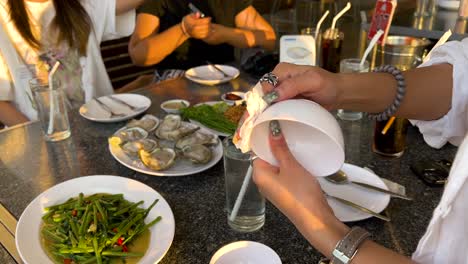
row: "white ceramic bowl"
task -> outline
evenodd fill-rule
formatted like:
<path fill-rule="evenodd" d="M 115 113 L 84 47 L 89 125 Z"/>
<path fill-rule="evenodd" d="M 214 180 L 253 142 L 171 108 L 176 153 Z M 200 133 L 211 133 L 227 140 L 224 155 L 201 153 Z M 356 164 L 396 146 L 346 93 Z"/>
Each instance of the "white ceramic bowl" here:
<path fill-rule="evenodd" d="M 232 105 L 238 105 L 242 103 L 243 102 L 245 97 L 245 93 L 243 92 L 237 92 L 233 91 L 235 92 L 230 92 L 226 93 L 221 96 L 221 99 L 225 102 Z M 226 96 L 229 94 L 233 94 L 238 96 L 242 98 L 238 100 L 231 100 L 226 98 Z"/>
<path fill-rule="evenodd" d="M 220 249 L 215 253 L 210 261 L 210 264 L 233 264 L 237 263 L 260 264 L 266 263 L 271 264 L 280 264 L 282 263 L 278 255 L 269 247 L 263 244 L 257 242 L 247 241 L 239 241 L 237 242 L 231 243 L 225 246 Z"/>
<path fill-rule="evenodd" d="M 264 160 L 273 165 L 279 164 L 271 151 L 269 143 L 269 123 L 273 120 L 279 120 L 283 134 L 293 155 L 303 167 L 315 176 L 327 176 L 339 170 L 344 163 L 345 157 L 343 136 L 339 125 L 334 116 L 318 104 L 308 100 L 297 99 L 280 102 L 272 105 L 265 110 L 255 122 L 251 138 L 251 146 L 254 153 Z"/>
<path fill-rule="evenodd" d="M 166 113 L 171 114 L 178 114 L 181 112 L 180 109 L 185 108 L 190 106 L 190 102 L 186 101 L 188 100 L 176 99 L 172 99 L 174 100 L 169 100 L 164 102 L 160 105 L 161 109 L 163 109 Z M 168 107 L 168 104 L 172 104 L 175 103 L 180 103 L 185 104 L 185 107 L 180 108 L 176 109 L 177 108 L 172 108 Z"/>

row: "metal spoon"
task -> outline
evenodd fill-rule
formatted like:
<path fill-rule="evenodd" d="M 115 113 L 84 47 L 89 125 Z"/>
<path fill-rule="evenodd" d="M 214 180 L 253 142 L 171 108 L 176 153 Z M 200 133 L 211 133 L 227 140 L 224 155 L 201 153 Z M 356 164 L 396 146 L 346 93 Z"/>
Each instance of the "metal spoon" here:
<path fill-rule="evenodd" d="M 387 190 L 371 185 L 365 183 L 350 181 L 347 176 L 346 173 L 341 170 L 340 170 L 334 174 L 325 177 L 326 180 L 333 183 L 338 184 L 353 184 L 372 190 L 388 194 L 395 197 L 407 200 L 413 200 L 410 197 L 403 195 Z"/>

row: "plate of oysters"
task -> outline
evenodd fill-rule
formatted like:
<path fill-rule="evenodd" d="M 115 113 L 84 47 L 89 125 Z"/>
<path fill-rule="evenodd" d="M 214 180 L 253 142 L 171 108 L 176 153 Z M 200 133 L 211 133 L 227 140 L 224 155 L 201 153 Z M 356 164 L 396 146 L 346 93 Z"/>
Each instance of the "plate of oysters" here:
<path fill-rule="evenodd" d="M 161 176 L 182 176 L 194 174 L 207 170 L 216 164 L 223 157 L 223 149 L 217 135 L 204 128 L 191 123 L 183 121 L 180 116 L 171 114 L 167 115 L 161 120 L 154 116 L 148 114 L 137 120 L 132 120 L 125 126 L 114 133 L 108 140 L 109 145 L 109 149 L 113 157 L 121 164 L 133 170 L 150 175 Z"/>

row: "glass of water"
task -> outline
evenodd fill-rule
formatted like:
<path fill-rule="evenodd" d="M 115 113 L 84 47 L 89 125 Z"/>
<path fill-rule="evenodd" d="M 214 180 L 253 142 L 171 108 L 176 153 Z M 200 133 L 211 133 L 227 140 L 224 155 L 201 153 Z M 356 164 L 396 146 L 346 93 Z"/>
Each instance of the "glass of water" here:
<path fill-rule="evenodd" d="M 368 72 L 369 70 L 369 62 L 365 61 L 363 65 L 360 64 L 361 59 L 355 58 L 348 58 L 350 59 L 345 59 L 341 60 L 340 65 L 340 73 L 353 73 Z M 362 112 L 357 112 L 348 110 L 340 109 L 339 109 L 337 113 L 338 117 L 342 119 L 343 120 L 347 120 L 352 121 L 361 119 L 363 115 Z"/>
<path fill-rule="evenodd" d="M 228 223 L 230 227 L 237 231 L 244 232 L 250 232 L 258 230 L 264 225 L 265 219 L 265 200 L 254 183 L 251 178 L 247 185 L 246 191 L 239 208 L 237 215 L 234 219 L 230 219 L 231 214 L 239 194 L 248 170 L 251 165 L 250 157 L 250 153 L 242 153 L 232 142 L 232 137 L 228 137 L 223 140 L 224 152 L 224 166 L 225 176 L 226 202 L 228 218 Z"/>
<path fill-rule="evenodd" d="M 33 96 L 37 113 L 42 125 L 46 141 L 59 141 L 68 138 L 71 134 L 63 90 L 59 86 L 59 82 L 55 81 L 52 89 L 50 89 L 47 79 L 35 78 L 30 80 L 30 86 Z"/>

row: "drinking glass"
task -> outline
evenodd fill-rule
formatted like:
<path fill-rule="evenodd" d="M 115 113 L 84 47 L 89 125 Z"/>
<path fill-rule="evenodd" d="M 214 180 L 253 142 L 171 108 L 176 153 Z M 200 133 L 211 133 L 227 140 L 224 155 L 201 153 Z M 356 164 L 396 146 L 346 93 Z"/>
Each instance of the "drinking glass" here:
<path fill-rule="evenodd" d="M 350 58 L 348 59 L 343 59 L 340 63 L 340 73 L 351 73 L 368 72 L 369 70 L 369 62 L 366 60 L 362 66 L 360 63 L 360 59 L 356 58 Z M 342 119 L 343 120 L 347 120 L 352 121 L 361 119 L 363 115 L 362 112 L 357 112 L 348 110 L 340 109 L 339 109 L 337 113 L 338 117 Z"/>
<path fill-rule="evenodd" d="M 406 145 L 406 139 L 408 124 L 408 120 L 403 118 L 396 118 L 392 125 L 390 127 L 385 134 L 381 133 L 387 124 L 388 120 L 380 121 L 375 122 L 373 142 L 372 149 L 375 153 L 385 156 L 390 157 L 399 157 L 403 155 Z"/>
<path fill-rule="evenodd" d="M 339 69 L 338 67 L 341 57 L 342 47 L 344 38 L 344 34 L 337 29 L 332 29 L 330 28 L 325 31 L 322 36 L 321 45 L 321 66 L 325 69 L 331 72 L 337 73 Z"/>
<path fill-rule="evenodd" d="M 71 135 L 65 100 L 63 91 L 59 86 L 59 81 L 54 81 L 53 89 L 50 89 L 48 81 L 40 78 L 34 78 L 29 81 L 39 119 L 41 123 L 46 141 L 59 141 L 67 138 Z"/>
<path fill-rule="evenodd" d="M 250 232 L 258 230 L 264 225 L 265 219 L 265 199 L 260 193 L 257 187 L 251 177 L 237 215 L 232 222 L 229 218 L 242 186 L 248 170 L 251 165 L 250 153 L 242 153 L 232 142 L 232 137 L 228 137 L 223 140 L 224 152 L 224 166 L 225 176 L 226 202 L 229 226 L 235 230 L 242 232 Z"/>
<path fill-rule="evenodd" d="M 316 33 L 316 28 L 312 27 L 301 28 L 301 35 L 309 35 L 313 36 L 315 40 L 315 56 L 316 60 L 315 65 L 318 66 L 319 66 L 320 60 L 320 48 L 318 47 L 321 47 L 321 39 L 320 28 L 318 33 Z M 317 38 L 315 38 L 316 34 L 317 36 Z"/>
<path fill-rule="evenodd" d="M 435 11 L 436 4 L 436 0 L 417 0 L 415 14 L 414 12 L 414 16 L 421 17 L 432 16 Z"/>

